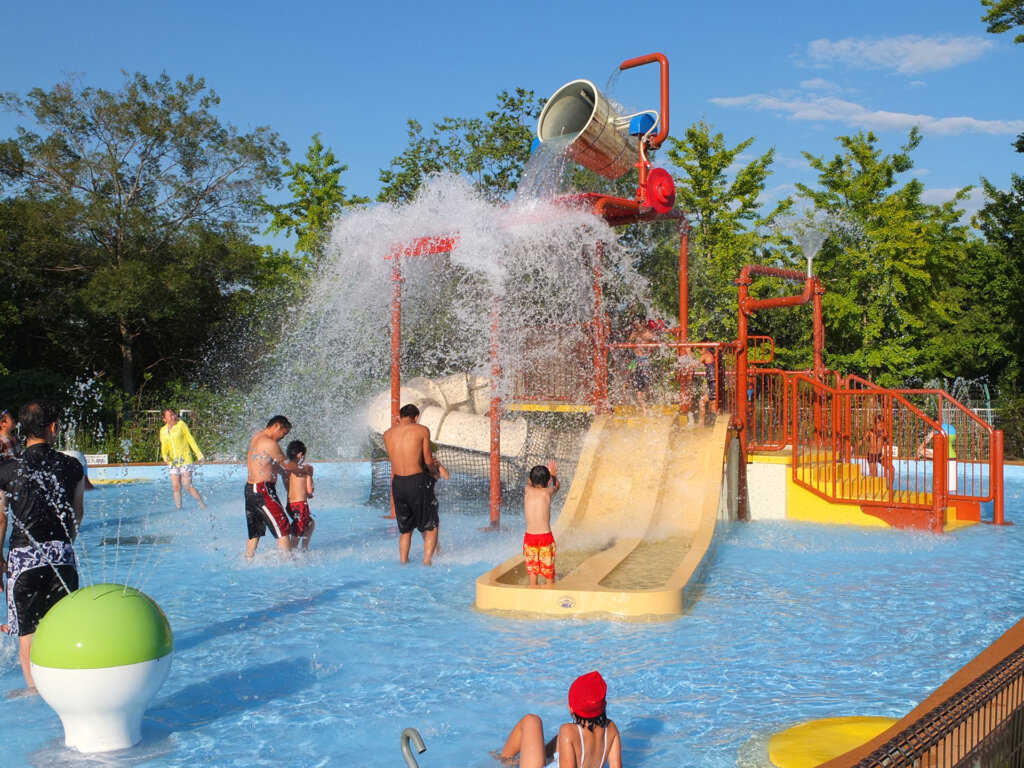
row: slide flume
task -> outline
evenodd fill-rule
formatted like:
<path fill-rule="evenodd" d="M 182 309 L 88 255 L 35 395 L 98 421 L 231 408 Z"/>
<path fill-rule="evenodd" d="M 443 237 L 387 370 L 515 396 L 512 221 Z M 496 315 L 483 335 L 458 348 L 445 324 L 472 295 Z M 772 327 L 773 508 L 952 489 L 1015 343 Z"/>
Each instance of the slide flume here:
<path fill-rule="evenodd" d="M 555 585 L 530 589 L 521 553 L 477 578 L 476 605 L 481 610 L 567 615 L 586 613 L 604 613 L 625 616 L 665 616 L 683 613 L 710 558 L 716 523 L 726 518 L 723 495 L 724 459 L 728 430 L 724 417 L 712 428 L 679 427 L 677 415 L 629 416 L 604 415 L 596 418 L 587 435 L 571 488 L 553 529 L 557 547 Z"/>

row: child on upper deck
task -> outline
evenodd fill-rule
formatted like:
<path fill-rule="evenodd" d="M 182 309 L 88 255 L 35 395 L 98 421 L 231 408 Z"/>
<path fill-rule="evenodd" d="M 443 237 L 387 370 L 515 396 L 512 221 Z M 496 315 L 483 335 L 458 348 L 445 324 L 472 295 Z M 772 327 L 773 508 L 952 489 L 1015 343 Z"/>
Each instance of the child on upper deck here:
<path fill-rule="evenodd" d="M 523 544 L 523 553 L 530 586 L 537 586 L 539 577 L 543 579 L 546 585 L 555 581 L 555 570 L 554 565 L 556 548 L 550 525 L 551 497 L 561 488 L 556 473 L 556 464 L 552 461 L 545 466 L 541 465 L 534 466 L 529 472 L 529 482 L 524 493 L 524 512 L 526 527 Z"/>

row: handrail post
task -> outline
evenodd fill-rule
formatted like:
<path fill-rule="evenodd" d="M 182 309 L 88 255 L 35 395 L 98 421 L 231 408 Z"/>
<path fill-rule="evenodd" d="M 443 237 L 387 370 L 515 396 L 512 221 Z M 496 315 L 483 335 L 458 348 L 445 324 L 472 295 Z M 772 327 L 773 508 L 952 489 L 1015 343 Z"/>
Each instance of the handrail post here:
<path fill-rule="evenodd" d="M 939 430 L 933 438 L 933 493 L 932 518 L 929 522 L 929 528 L 934 532 L 942 532 L 944 528 L 944 518 L 948 492 L 948 480 L 947 473 L 948 451 L 947 436 Z"/>
<path fill-rule="evenodd" d="M 1002 430 L 993 430 L 990 457 L 990 485 L 993 495 L 993 523 L 997 525 L 1004 525 L 1004 487 L 1003 483 L 1004 467 L 1004 435 Z"/>

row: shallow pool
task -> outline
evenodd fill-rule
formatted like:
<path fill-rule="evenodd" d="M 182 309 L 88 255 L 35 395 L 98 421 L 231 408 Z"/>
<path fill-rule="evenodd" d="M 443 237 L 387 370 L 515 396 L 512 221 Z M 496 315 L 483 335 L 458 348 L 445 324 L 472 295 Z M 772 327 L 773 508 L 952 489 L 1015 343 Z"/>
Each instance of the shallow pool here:
<path fill-rule="evenodd" d="M 774 522 L 738 524 L 717 553 L 703 594 L 691 612 L 678 620 L 648 623 L 584 620 L 515 620 L 480 614 L 472 608 L 475 578 L 519 549 L 519 520 L 507 518 L 508 532 L 482 533 L 488 516 L 442 515 L 442 554 L 432 568 L 397 563 L 397 534 L 378 509 L 364 506 L 371 475 L 366 464 L 319 465 L 318 492 L 311 505 L 318 524 L 310 553 L 282 559 L 268 537 L 252 563 L 244 561 L 243 469 L 235 466 L 205 466 L 196 480 L 211 505 L 202 512 L 188 496 L 183 511 L 174 510 L 167 479 L 109 485 L 87 495 L 83 581 L 121 580 L 142 588 L 164 608 L 176 636 L 171 674 L 145 716 L 142 744 L 130 750 L 91 758 L 66 750 L 58 718 L 37 696 L 0 703 L 0 739 L 9 765 L 298 766 L 404 766 L 398 743 L 402 728 L 416 726 L 429 748 L 419 759 L 421 767 L 496 766 L 488 751 L 500 746 L 509 726 L 526 711 L 537 711 L 549 730 L 566 719 L 565 693 L 574 676 L 598 668 L 609 682 L 609 713 L 623 731 L 626 766 L 764 766 L 766 736 L 803 719 L 847 715 L 901 716 L 1024 614 L 1024 468 L 1007 468 L 1006 517 L 1018 526 L 976 526 L 945 535 Z M 0 696 L 23 686 L 13 638 L 0 638 Z"/>

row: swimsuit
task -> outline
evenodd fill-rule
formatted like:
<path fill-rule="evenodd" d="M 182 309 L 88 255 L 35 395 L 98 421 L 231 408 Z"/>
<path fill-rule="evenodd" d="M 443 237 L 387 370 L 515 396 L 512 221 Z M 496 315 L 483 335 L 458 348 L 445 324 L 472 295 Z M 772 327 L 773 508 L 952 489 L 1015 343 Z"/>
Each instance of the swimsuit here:
<path fill-rule="evenodd" d="M 439 526 L 438 503 L 434 491 L 435 480 L 427 471 L 413 475 L 392 477 L 392 495 L 399 532 L 403 534 L 409 533 L 415 528 L 421 532 L 435 530 Z"/>
<path fill-rule="evenodd" d="M 245 483 L 245 506 L 249 539 L 263 537 L 269 524 L 272 535 L 276 538 L 290 535 L 291 525 L 277 496 L 275 483 L 259 482 L 261 483 Z"/>
<path fill-rule="evenodd" d="M 868 452 L 867 455 L 867 462 L 870 464 L 882 464 L 883 452 L 873 453 Z"/>
<path fill-rule="evenodd" d="M 646 391 L 649 385 L 650 379 L 650 360 L 648 355 L 643 355 L 635 354 L 634 358 L 629 367 L 631 371 L 630 376 L 631 385 L 634 390 L 641 391 Z"/>
<path fill-rule="evenodd" d="M 79 583 L 74 550 L 70 542 L 60 541 L 39 542 L 39 547 L 32 546 L 10 549 L 7 572 L 7 605 L 9 632 L 14 635 L 33 634 L 44 615 L 64 596 L 78 589 Z"/>
<path fill-rule="evenodd" d="M 714 362 L 709 364 L 705 364 L 705 380 L 707 388 L 709 401 L 713 402 L 717 401 L 717 392 L 715 372 L 716 372 L 716 366 Z"/>
<path fill-rule="evenodd" d="M 0 459 L 0 489 L 7 494 L 12 529 L 7 566 L 7 584 L 6 593 L 9 631 L 22 636 L 34 633 L 39 622 L 51 607 L 69 592 L 78 588 L 75 552 L 72 543 L 76 529 L 74 498 L 85 471 L 77 459 L 55 451 L 43 442 L 27 447 L 21 459 Z"/>
<path fill-rule="evenodd" d="M 291 535 L 299 537 L 304 536 L 311 525 L 312 519 L 308 503 L 309 502 L 305 501 L 289 502 L 287 508 L 288 514 L 292 518 L 291 531 Z"/>
<path fill-rule="evenodd" d="M 580 768 L 583 766 L 585 759 L 585 747 L 583 741 L 583 733 L 582 728 L 578 723 L 576 726 L 579 733 L 581 744 L 581 752 L 579 764 Z M 597 764 L 600 768 L 604 766 L 607 750 L 607 726 L 604 731 L 604 741 L 601 761 Z"/>
<path fill-rule="evenodd" d="M 554 566 L 556 550 L 555 541 L 551 532 L 539 533 L 528 533 L 524 533 L 523 547 L 523 554 L 528 574 L 541 576 L 550 582 L 554 581 L 555 575 L 555 570 Z"/>

